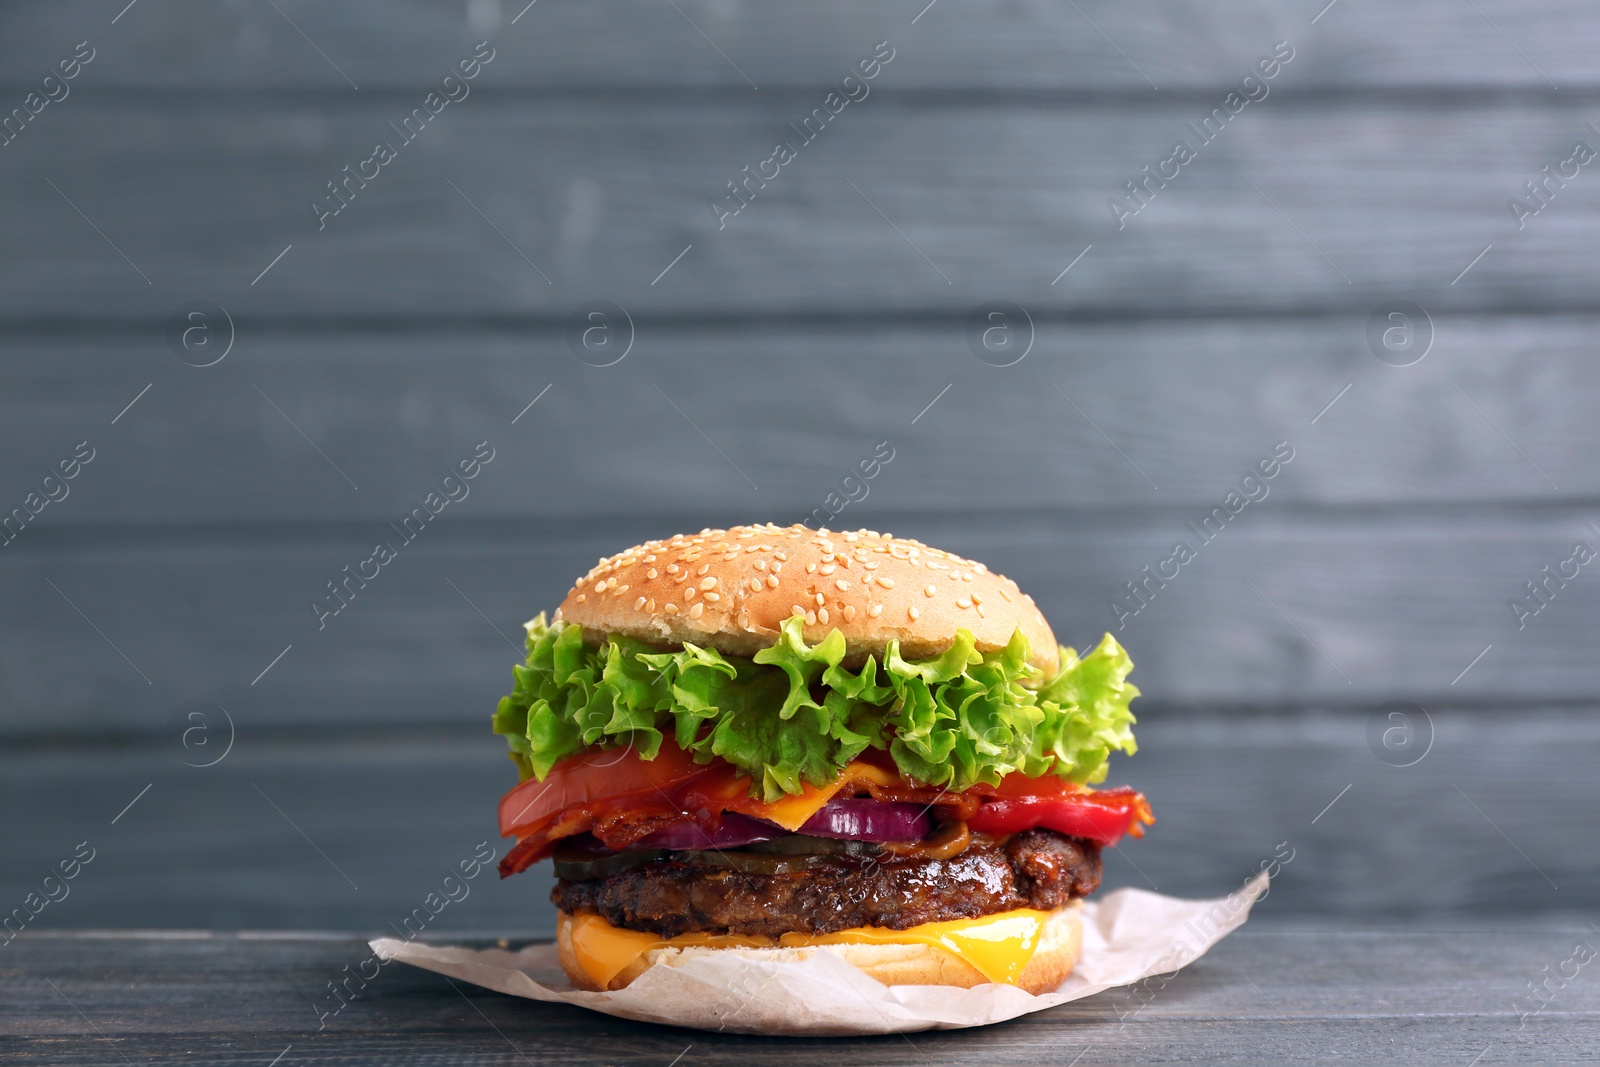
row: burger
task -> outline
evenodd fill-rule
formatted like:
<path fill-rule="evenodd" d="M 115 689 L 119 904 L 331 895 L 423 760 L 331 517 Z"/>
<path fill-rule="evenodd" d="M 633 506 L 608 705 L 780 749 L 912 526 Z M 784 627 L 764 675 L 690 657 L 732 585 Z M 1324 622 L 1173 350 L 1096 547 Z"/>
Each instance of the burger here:
<path fill-rule="evenodd" d="M 500 832 L 517 840 L 499 866 L 503 878 L 553 858 L 558 958 L 573 984 L 589 991 L 622 989 L 651 967 L 726 952 L 781 962 L 827 950 L 885 984 L 1012 984 L 1034 993 L 1057 988 L 1079 960 L 1082 898 L 1099 886 L 1102 851 L 1154 821 L 1143 795 L 1128 788 L 1097 789 L 1113 750 L 1133 754 L 1131 661 L 1110 634 L 1085 656 L 1059 645 L 1035 603 L 1012 582 L 977 563 L 910 540 L 866 530 L 844 533 L 768 525 L 714 530 L 649 542 L 602 560 L 576 583 L 553 615 L 527 622 L 527 657 L 493 719 L 522 778 L 499 804 Z"/>

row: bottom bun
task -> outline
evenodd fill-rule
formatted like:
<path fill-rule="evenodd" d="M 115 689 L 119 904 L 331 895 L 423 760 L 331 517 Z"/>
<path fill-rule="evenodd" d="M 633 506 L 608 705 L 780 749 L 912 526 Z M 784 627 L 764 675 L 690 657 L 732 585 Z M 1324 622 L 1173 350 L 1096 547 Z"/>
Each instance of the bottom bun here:
<path fill-rule="evenodd" d="M 989 983 L 989 979 L 969 962 L 931 945 L 916 943 L 850 943 L 803 947 L 724 947 L 663 945 L 643 952 L 603 987 L 582 968 L 572 946 L 572 915 L 560 911 L 556 939 L 559 963 L 573 984 L 580 989 L 595 991 L 623 989 L 653 965 L 678 966 L 692 958 L 720 954 L 734 954 L 761 962 L 799 962 L 826 950 L 885 985 L 937 985 L 968 988 Z M 1073 901 L 1045 921 L 1037 949 L 1015 985 L 1035 995 L 1055 990 L 1072 972 L 1080 956 L 1083 933 L 1080 901 Z"/>

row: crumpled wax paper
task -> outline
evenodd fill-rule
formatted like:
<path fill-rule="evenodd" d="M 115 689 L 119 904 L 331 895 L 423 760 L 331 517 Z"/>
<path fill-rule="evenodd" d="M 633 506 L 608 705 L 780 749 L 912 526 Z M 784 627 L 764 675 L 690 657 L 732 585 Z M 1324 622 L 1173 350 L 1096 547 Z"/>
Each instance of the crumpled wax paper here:
<path fill-rule="evenodd" d="M 534 944 L 516 951 L 450 947 L 382 937 L 369 943 L 376 954 L 513 996 L 576 1005 L 623 1018 L 699 1029 L 783 1036 L 869 1035 L 973 1027 L 1005 1021 L 1186 966 L 1246 920 L 1252 905 L 1269 888 L 1266 873 L 1260 873 L 1226 898 L 1190 901 L 1127 887 L 1085 903 L 1083 951 L 1075 970 L 1056 991 L 1036 996 L 1009 985 L 989 984 L 967 989 L 919 985 L 885 986 L 824 949 L 799 962 L 775 963 L 742 957 L 733 950 L 724 955 L 691 957 L 674 966 L 655 965 L 624 989 L 605 993 L 576 990 L 561 971 L 553 942 Z"/>

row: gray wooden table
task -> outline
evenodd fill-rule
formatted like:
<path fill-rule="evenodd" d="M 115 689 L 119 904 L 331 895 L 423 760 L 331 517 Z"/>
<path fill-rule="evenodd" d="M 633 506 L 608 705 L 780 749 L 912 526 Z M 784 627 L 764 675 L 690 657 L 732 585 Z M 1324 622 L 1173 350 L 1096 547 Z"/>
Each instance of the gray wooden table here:
<path fill-rule="evenodd" d="M 1581 922 L 1572 928 L 1512 929 L 1486 924 L 1436 931 L 1241 930 L 1157 991 L 1115 990 L 995 1027 L 864 1039 L 780 1039 L 716 1034 L 632 1023 L 569 1007 L 519 1000 L 395 964 L 323 1028 L 313 1006 L 327 982 L 366 953 L 359 940 L 279 934 L 24 935 L 1 956 L 0 1047 L 8 1064 L 275 1064 L 279 1066 L 402 1064 L 623 1064 L 657 1067 L 752 1063 L 833 1064 L 1237 1064 L 1358 1063 L 1467 1065 L 1600 1062 L 1600 982 L 1573 960 L 1575 947 L 1600 944 L 1600 936 Z M 1577 974 L 1534 1000 L 1526 985 L 1559 973 Z"/>

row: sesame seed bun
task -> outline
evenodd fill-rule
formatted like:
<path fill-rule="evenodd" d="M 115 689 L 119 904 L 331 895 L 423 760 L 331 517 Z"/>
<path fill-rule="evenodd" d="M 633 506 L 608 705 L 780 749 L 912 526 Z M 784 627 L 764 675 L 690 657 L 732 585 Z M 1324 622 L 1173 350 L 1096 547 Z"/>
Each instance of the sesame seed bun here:
<path fill-rule="evenodd" d="M 643 952 L 613 977 L 605 989 L 621 990 L 654 965 L 678 966 L 692 958 L 715 954 L 735 954 L 766 963 L 799 962 L 819 952 L 830 952 L 885 985 L 937 985 L 968 988 L 989 983 L 989 979 L 970 963 L 929 944 L 860 942 L 811 947 L 729 948 L 666 945 Z M 1015 984 L 1034 996 L 1058 989 L 1074 969 L 1081 953 L 1083 932 L 1080 901 L 1075 900 L 1052 914 L 1043 924 L 1037 949 Z M 594 977 L 586 973 L 572 945 L 572 915 L 559 912 L 556 940 L 558 961 L 573 984 L 580 989 L 603 991 Z"/>
<path fill-rule="evenodd" d="M 835 629 L 843 633 L 850 655 L 882 655 L 890 639 L 899 641 L 901 654 L 911 659 L 936 655 L 949 648 L 958 629 L 970 630 L 981 652 L 999 651 L 1019 628 L 1031 645 L 1030 662 L 1051 676 L 1059 669 L 1058 642 L 1032 599 L 1014 583 L 979 564 L 911 540 L 870 531 L 832 532 L 797 525 L 784 528 L 769 525 L 713 530 L 643 544 L 601 561 L 572 588 L 556 612 L 556 619 L 583 627 L 592 641 L 612 632 L 666 647 L 687 642 L 746 657 L 775 643 L 781 622 L 799 613 L 805 617 L 804 636 L 808 642 L 820 641 Z"/>

